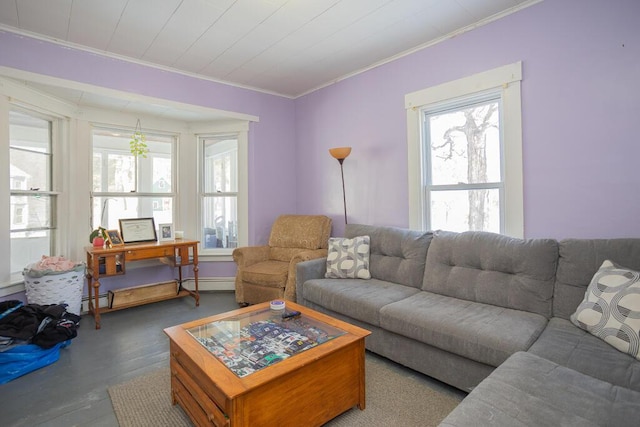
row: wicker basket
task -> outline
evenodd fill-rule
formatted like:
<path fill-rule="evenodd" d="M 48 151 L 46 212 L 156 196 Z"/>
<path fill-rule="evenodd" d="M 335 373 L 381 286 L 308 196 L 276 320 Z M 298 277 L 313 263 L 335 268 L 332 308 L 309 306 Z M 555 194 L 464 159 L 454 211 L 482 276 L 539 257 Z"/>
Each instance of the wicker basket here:
<path fill-rule="evenodd" d="M 84 275 L 83 271 L 73 271 L 57 274 L 48 274 L 41 277 L 31 277 L 25 274 L 24 280 L 27 302 L 31 304 L 47 305 L 52 304 L 67 304 L 67 311 L 75 314 L 80 315 L 81 311 L 82 296 L 84 280 Z"/>

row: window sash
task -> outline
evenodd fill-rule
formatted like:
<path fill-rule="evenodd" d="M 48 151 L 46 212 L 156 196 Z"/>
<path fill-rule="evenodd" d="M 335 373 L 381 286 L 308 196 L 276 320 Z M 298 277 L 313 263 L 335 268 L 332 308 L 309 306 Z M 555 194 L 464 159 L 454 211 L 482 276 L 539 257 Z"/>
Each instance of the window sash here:
<path fill-rule="evenodd" d="M 485 226 L 489 226 L 491 231 L 504 233 L 504 197 L 503 192 L 504 184 L 503 161 L 504 157 L 502 137 L 501 96 L 499 92 L 494 90 L 484 92 L 439 103 L 420 110 L 424 117 L 422 124 L 424 163 L 424 185 L 425 189 L 424 204 L 422 209 L 424 217 L 423 221 L 427 229 L 434 229 L 432 218 L 439 216 L 439 212 L 433 212 L 434 207 L 432 193 L 437 192 L 465 192 L 469 193 L 475 190 L 498 190 L 498 227 L 492 222 L 491 224 L 484 222 Z M 497 104 L 496 116 L 493 120 L 498 122 L 497 146 L 492 153 L 485 150 L 488 162 L 496 161 L 489 156 L 497 156 L 498 164 L 493 163 L 494 170 L 497 166 L 497 171 L 485 170 L 486 172 L 503 179 L 496 181 L 467 182 L 472 178 L 468 176 L 467 167 L 450 176 L 442 178 L 436 175 L 434 155 L 439 151 L 432 145 L 440 141 L 432 140 L 433 134 L 431 125 L 433 118 L 459 113 L 469 109 L 478 109 L 492 104 Z M 456 229 L 462 228 L 459 224 L 461 216 L 456 214 L 456 225 L 450 225 Z M 434 184 L 434 181 L 443 181 L 458 180 L 458 183 Z M 466 213 L 470 216 L 477 213 L 471 211 L 471 206 L 465 204 Z M 482 215 L 489 215 L 490 206 L 483 206 L 485 210 Z M 463 155 L 458 155 L 454 162 L 462 161 Z M 470 217 L 467 217 L 467 224 L 471 227 L 472 222 Z M 466 150 L 466 162 L 470 161 L 470 155 Z M 454 140 L 444 143 L 451 144 L 453 150 Z M 439 228 L 446 224 L 437 224 L 434 228 Z M 455 132 L 449 136 L 454 139 Z M 467 136 L 463 134 L 465 141 Z M 443 168 L 443 162 L 439 166 Z M 491 168 L 485 165 L 486 169 Z"/>

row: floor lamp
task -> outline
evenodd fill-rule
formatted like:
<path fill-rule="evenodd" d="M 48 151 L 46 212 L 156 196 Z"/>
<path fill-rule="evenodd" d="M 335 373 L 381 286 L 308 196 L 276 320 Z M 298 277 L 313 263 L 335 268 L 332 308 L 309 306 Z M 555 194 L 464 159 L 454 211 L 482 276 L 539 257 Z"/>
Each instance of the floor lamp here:
<path fill-rule="evenodd" d="M 330 154 L 340 163 L 342 183 L 343 196 L 344 210 L 345 224 L 347 224 L 346 196 L 345 191 L 344 177 L 343 168 L 343 164 L 344 160 L 348 157 L 351 151 L 351 147 L 339 147 L 337 148 L 333 148 L 329 149 Z"/>

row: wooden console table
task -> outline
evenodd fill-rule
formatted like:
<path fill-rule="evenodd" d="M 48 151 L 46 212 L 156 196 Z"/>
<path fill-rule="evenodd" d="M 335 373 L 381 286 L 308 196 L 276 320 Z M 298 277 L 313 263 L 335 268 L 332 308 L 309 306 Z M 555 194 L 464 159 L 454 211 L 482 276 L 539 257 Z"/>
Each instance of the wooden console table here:
<path fill-rule="evenodd" d="M 198 275 L 198 259 L 197 248 L 199 241 L 191 240 L 175 240 L 140 244 L 130 244 L 108 248 L 89 246 L 85 247 L 87 258 L 88 300 L 89 313 L 94 316 L 96 330 L 101 328 L 101 314 L 125 308 L 158 301 L 189 296 L 194 298 L 196 306 L 199 306 Z M 154 298 L 110 308 L 106 307 L 101 308 L 99 302 L 100 278 L 126 274 L 126 263 L 150 259 L 157 259 L 170 266 L 178 269 L 177 292 L 171 295 L 162 295 Z M 183 278 L 182 267 L 193 265 L 195 288 L 194 292 L 182 287 Z"/>

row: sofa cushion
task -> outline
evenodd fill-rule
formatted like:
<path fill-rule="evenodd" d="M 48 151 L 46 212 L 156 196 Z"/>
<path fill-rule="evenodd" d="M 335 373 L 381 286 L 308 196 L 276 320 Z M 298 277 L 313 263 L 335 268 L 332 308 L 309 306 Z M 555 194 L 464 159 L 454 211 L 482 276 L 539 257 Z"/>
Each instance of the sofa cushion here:
<path fill-rule="evenodd" d="M 559 258 L 556 281 L 554 290 L 553 307 L 554 316 L 569 320 L 584 297 L 586 289 L 594 275 L 605 260 L 610 259 L 615 263 L 640 272 L 640 238 L 621 238 L 619 239 L 567 239 L 559 242 Z"/>
<path fill-rule="evenodd" d="M 634 358 L 618 351 L 601 340 L 574 325 L 568 320 L 556 317 L 551 319 L 542 334 L 529 350 L 529 352 L 585 374 L 611 383 L 620 386 L 632 389 L 640 392 L 640 362 Z"/>
<path fill-rule="evenodd" d="M 289 266 L 289 262 L 271 260 L 261 262 L 245 267 L 242 273 L 242 280 L 246 282 L 258 284 L 269 287 L 279 288 L 283 288 L 286 284 Z"/>
<path fill-rule="evenodd" d="M 422 289 L 431 292 L 472 301 L 540 314 L 550 319 L 552 312 L 552 299 L 558 253 L 558 246 L 556 240 L 546 239 L 523 240 L 486 232 L 469 232 L 459 233 L 438 231 L 434 236 L 427 255 Z"/>
<path fill-rule="evenodd" d="M 350 238 L 366 235 L 370 236 L 370 271 L 373 278 L 419 288 L 422 284 L 426 256 L 432 236 L 432 232 L 424 232 L 391 227 L 351 224 L 347 224 L 345 228 L 345 237 Z"/>
<path fill-rule="evenodd" d="M 382 307 L 380 315 L 380 326 L 388 330 L 458 355 L 492 366 L 498 366 L 515 352 L 528 349 L 544 329 L 547 322 L 546 318 L 537 314 L 454 298 L 422 291 L 403 300 Z"/>
<path fill-rule="evenodd" d="M 604 341 L 618 350 L 636 358 L 640 358 L 640 273 L 636 271 L 615 265 L 610 260 L 605 260 L 588 287 L 583 300 L 570 319 L 572 323 Z"/>
<path fill-rule="evenodd" d="M 440 426 L 452 427 L 483 426 L 489 425 L 510 427 L 527 426 L 637 426 L 640 415 L 640 393 L 604 382 L 529 353 L 519 352 L 511 357 L 473 390 L 442 422 Z"/>
<path fill-rule="evenodd" d="M 341 313 L 353 318 L 376 326 L 380 325 L 379 316 L 380 308 L 392 302 L 399 301 L 420 291 L 415 288 L 375 279 L 365 280 L 343 279 L 313 279 L 305 282 L 303 287 L 304 299 L 334 312 Z"/>
<path fill-rule="evenodd" d="M 325 278 L 331 278 L 371 279 L 371 275 L 369 271 L 370 240 L 369 236 L 358 236 L 353 238 L 329 238 L 328 245 L 328 253 L 326 263 L 326 269 Z"/>

